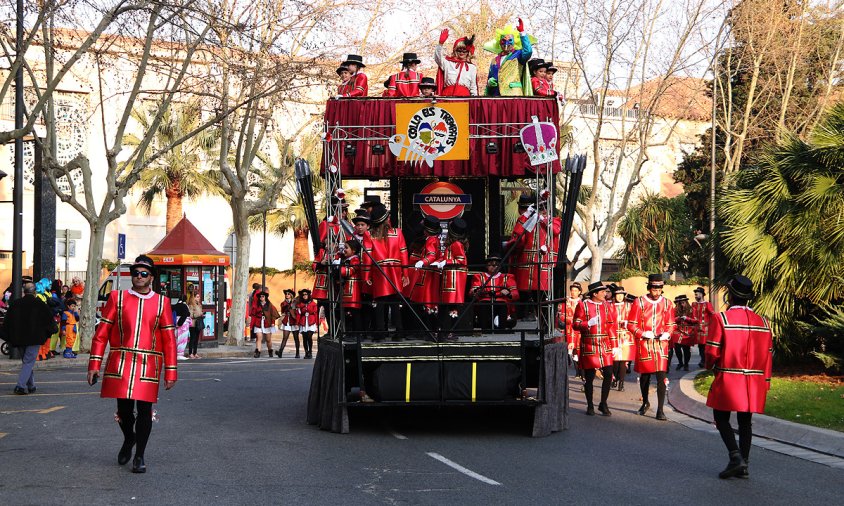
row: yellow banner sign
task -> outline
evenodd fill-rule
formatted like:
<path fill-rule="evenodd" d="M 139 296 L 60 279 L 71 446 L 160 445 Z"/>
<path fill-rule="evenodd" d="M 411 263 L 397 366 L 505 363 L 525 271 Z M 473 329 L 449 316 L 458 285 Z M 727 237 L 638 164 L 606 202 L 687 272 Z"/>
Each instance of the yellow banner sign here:
<path fill-rule="evenodd" d="M 418 164 L 425 163 L 432 168 L 434 160 L 469 160 L 469 102 L 448 102 L 435 104 L 402 103 L 396 104 L 396 133 L 390 140 L 389 145 L 392 153 L 400 160 Z"/>

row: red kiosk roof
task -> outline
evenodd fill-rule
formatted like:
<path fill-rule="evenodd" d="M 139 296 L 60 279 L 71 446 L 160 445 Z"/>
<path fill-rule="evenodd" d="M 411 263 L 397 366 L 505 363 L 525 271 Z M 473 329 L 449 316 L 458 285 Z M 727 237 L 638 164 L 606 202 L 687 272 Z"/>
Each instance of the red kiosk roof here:
<path fill-rule="evenodd" d="M 433 169 L 424 164 L 412 164 L 397 160 L 387 147 L 387 140 L 395 133 L 396 103 L 426 103 L 423 99 L 399 99 L 373 98 L 328 100 L 325 113 L 325 126 L 334 141 L 340 143 L 339 155 L 342 177 L 386 178 L 395 176 L 440 177 L 524 177 L 535 173 L 524 152 L 514 153 L 514 145 L 519 142 L 518 133 L 521 127 L 531 123 L 533 115 L 541 121 L 550 121 L 559 124 L 559 105 L 555 97 L 465 97 L 455 98 L 437 97 L 437 102 L 469 102 L 470 135 L 469 160 L 434 161 Z M 348 144 L 354 146 L 354 154 L 346 155 L 345 148 Z M 496 153 L 490 153 L 486 146 L 490 143 L 495 144 Z M 555 173 L 562 167 L 557 160 L 552 168 Z M 379 152 L 373 152 L 372 145 L 380 145 Z M 327 167 L 325 155 L 322 161 L 322 171 Z"/>
<path fill-rule="evenodd" d="M 227 266 L 231 263 L 229 257 L 215 248 L 187 218 L 183 217 L 169 233 L 147 254 L 159 265 L 202 265 Z"/>

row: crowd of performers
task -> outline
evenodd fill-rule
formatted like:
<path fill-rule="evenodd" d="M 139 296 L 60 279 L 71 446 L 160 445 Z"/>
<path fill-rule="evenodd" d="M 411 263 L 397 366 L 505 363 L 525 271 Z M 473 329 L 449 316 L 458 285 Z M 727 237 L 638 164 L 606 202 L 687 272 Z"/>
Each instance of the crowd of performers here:
<path fill-rule="evenodd" d="M 459 37 L 452 43 L 451 55 L 446 55 L 444 47 L 449 37 L 449 29 L 442 30 L 433 57 L 438 69 L 436 79 L 424 76 L 417 69 L 421 62 L 416 53 L 403 53 L 400 71 L 390 76 L 384 83 L 384 89 L 381 96 L 387 97 L 480 96 L 560 96 L 554 89 L 553 78 L 558 69 L 541 58 L 533 58 L 536 39 L 525 32 L 524 23 L 519 18 L 517 26 L 496 30 L 495 38 L 483 44 L 483 49 L 496 55 L 490 65 L 485 86 L 480 86 L 477 67 L 473 62 L 476 50 L 474 35 Z M 364 71 L 363 56 L 350 54 L 336 70 L 340 81 L 335 99 L 369 97 L 368 78 Z"/>

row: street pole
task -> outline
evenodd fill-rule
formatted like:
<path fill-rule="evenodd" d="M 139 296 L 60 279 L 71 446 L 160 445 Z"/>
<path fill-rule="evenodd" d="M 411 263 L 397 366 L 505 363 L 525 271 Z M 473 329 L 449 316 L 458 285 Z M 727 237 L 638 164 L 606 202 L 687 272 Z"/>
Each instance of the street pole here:
<path fill-rule="evenodd" d="M 12 300 L 22 297 L 22 217 L 23 211 L 22 207 L 24 178 L 23 177 L 23 137 L 19 134 L 15 140 L 14 178 L 13 201 L 13 243 L 12 266 Z M 21 64 L 16 71 L 15 80 L 15 129 L 20 130 L 24 125 L 24 96 L 23 65 Z M 23 0 L 16 0 L 16 58 L 23 59 L 23 49 L 24 13 Z"/>
<path fill-rule="evenodd" d="M 720 46 L 720 38 L 727 20 L 726 17 L 716 38 L 715 49 L 711 67 L 713 78 L 712 88 L 711 133 L 711 154 L 710 189 L 709 238 L 710 242 L 709 275 L 709 296 L 710 302 L 717 313 L 719 306 L 718 299 L 715 292 L 715 222 L 716 182 L 716 172 L 717 168 L 716 159 L 716 130 L 717 128 L 716 117 L 717 110 L 716 105 L 717 101 L 718 69 L 718 54 Z"/>
<path fill-rule="evenodd" d="M 70 243 L 70 239 L 69 237 L 70 233 L 70 229 L 65 229 L 65 274 L 64 278 L 66 283 L 70 282 L 69 277 L 69 269 Z"/>
<path fill-rule="evenodd" d="M 265 210 L 263 213 L 263 242 L 262 265 L 262 291 L 264 291 L 264 287 L 266 287 L 266 256 L 267 224 L 267 213 Z"/>

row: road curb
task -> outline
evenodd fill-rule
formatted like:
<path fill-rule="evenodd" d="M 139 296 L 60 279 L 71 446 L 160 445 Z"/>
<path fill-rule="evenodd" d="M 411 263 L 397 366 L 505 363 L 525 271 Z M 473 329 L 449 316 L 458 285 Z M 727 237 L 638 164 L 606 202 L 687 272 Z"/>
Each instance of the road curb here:
<path fill-rule="evenodd" d="M 753 435 L 844 459 L 844 433 L 810 426 L 755 413 L 753 419 Z M 677 411 L 705 422 L 714 424 L 712 410 L 705 405 L 706 398 L 695 390 L 693 380 L 701 371 L 695 371 L 684 375 L 679 381 L 680 389 L 671 389 L 669 393 L 669 402 Z"/>

